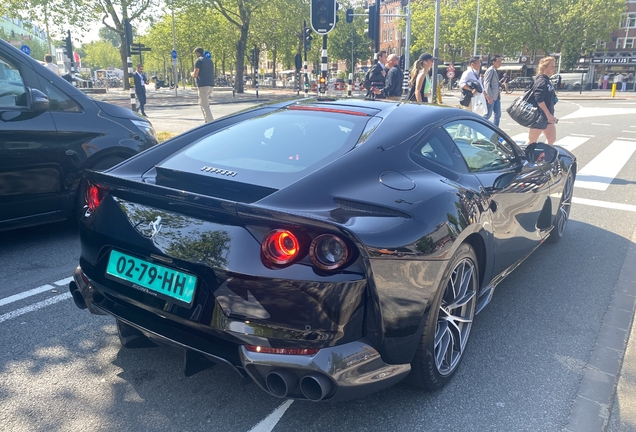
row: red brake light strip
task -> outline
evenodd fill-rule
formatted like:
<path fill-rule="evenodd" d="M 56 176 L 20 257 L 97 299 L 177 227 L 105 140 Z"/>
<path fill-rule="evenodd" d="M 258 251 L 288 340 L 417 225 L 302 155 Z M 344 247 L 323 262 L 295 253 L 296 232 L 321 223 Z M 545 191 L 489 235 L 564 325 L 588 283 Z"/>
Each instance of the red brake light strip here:
<path fill-rule="evenodd" d="M 292 105 L 287 108 L 290 110 L 298 110 L 311 111 L 326 112 L 344 114 L 360 116 L 368 116 L 368 114 L 361 112 L 346 110 L 340 109 L 328 108 L 309 106 Z"/>

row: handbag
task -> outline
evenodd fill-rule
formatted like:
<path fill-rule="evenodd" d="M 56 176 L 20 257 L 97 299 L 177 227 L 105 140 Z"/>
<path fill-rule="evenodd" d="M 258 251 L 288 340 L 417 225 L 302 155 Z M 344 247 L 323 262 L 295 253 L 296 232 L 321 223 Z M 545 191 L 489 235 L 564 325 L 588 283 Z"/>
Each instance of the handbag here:
<path fill-rule="evenodd" d="M 532 98 L 534 87 L 525 92 L 523 95 L 514 100 L 512 104 L 506 109 L 512 119 L 522 126 L 527 127 L 531 127 L 541 121 L 544 114 L 537 106 L 530 102 L 531 96 Z"/>
<path fill-rule="evenodd" d="M 477 114 L 482 116 L 487 114 L 488 112 L 487 102 L 485 96 L 481 93 L 477 93 L 472 99 L 472 111 Z"/>

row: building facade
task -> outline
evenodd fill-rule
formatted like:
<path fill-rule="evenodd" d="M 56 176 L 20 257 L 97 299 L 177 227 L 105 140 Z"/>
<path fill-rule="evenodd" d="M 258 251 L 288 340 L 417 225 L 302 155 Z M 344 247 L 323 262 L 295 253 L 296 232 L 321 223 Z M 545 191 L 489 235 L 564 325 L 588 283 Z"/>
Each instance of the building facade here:
<path fill-rule="evenodd" d="M 602 82 L 605 75 L 609 76 L 610 82 L 614 82 L 619 74 L 621 75 L 623 80 L 627 79 L 627 86 L 629 90 L 634 90 L 634 76 L 636 76 L 636 0 L 627 0 L 627 11 L 621 16 L 621 26 L 612 33 L 611 40 L 607 41 L 598 41 L 595 52 L 587 59 L 585 59 L 585 66 L 589 66 L 592 87 L 597 89 Z"/>

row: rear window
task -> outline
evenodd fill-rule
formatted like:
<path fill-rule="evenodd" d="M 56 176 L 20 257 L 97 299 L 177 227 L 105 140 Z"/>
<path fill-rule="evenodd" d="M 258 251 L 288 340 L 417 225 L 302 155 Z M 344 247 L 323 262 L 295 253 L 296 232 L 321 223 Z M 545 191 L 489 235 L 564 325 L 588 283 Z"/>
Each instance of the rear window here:
<path fill-rule="evenodd" d="M 210 166 L 236 170 L 250 170 L 275 173 L 296 173 L 321 162 L 323 164 L 354 147 L 369 117 L 299 110 L 295 111 L 280 110 L 236 124 L 205 137 L 187 148 L 182 155 L 199 162 L 201 166 Z"/>

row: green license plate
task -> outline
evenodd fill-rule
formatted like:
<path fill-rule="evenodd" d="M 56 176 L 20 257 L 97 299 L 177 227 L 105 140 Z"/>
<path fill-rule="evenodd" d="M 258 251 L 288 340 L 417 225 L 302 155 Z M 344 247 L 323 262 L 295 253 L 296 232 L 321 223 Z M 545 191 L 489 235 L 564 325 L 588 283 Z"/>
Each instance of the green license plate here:
<path fill-rule="evenodd" d="M 191 306 L 197 281 L 196 276 L 153 263 L 112 250 L 109 259 L 106 271 L 107 276 L 120 281 L 125 281 L 127 285 L 157 297 L 172 301 L 176 300 Z"/>

